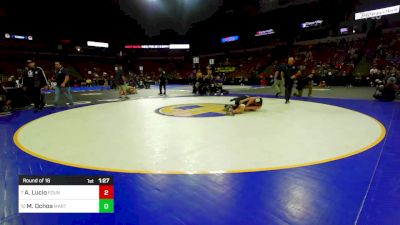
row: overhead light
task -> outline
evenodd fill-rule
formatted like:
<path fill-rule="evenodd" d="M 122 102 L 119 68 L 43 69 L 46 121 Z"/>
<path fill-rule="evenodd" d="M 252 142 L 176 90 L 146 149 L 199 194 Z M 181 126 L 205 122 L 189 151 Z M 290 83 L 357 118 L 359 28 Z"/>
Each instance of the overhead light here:
<path fill-rule="evenodd" d="M 275 33 L 276 32 L 272 29 L 268 29 L 268 30 L 257 31 L 255 35 L 255 36 L 259 37 L 257 36 L 262 36 L 271 35 Z"/>
<path fill-rule="evenodd" d="M 12 36 L 16 39 L 20 39 L 23 40 L 28 38 L 25 36 L 18 35 L 14 35 Z"/>
<path fill-rule="evenodd" d="M 190 45 L 188 44 L 171 44 L 169 45 L 125 45 L 125 48 L 128 49 L 190 49 Z"/>
<path fill-rule="evenodd" d="M 170 44 L 169 47 L 171 49 L 190 49 L 190 45 L 188 44 Z"/>
<path fill-rule="evenodd" d="M 31 41 L 33 40 L 33 37 L 31 36 L 18 35 L 7 33 L 4 34 L 5 38 L 10 39 L 28 40 Z"/>
<path fill-rule="evenodd" d="M 87 41 L 87 45 L 91 47 L 97 47 L 108 48 L 109 46 L 109 44 L 104 42 L 103 42 Z"/>
<path fill-rule="evenodd" d="M 322 24 L 323 22 L 323 20 L 314 20 L 316 21 L 302 23 L 301 26 L 302 28 L 306 28 L 318 26 Z"/>
<path fill-rule="evenodd" d="M 231 36 L 223 38 L 221 38 L 221 43 L 225 43 L 230 42 L 237 41 L 239 40 L 239 36 L 237 35 L 233 36 Z"/>

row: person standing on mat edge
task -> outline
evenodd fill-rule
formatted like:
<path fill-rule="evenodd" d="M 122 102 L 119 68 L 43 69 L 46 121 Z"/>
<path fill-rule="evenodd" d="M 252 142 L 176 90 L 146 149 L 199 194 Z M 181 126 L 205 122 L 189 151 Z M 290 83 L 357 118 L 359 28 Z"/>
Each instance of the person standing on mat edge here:
<path fill-rule="evenodd" d="M 34 111 L 37 112 L 45 107 L 45 103 L 44 95 L 41 91 L 46 90 L 48 89 L 48 83 L 44 70 L 40 67 L 36 66 L 35 62 L 32 60 L 28 60 L 27 62 L 28 66 L 26 72 L 23 77 L 22 86 L 23 86 L 23 90 L 26 91 L 32 102 L 34 103 L 35 109 Z"/>
<path fill-rule="evenodd" d="M 159 77 L 159 95 L 166 95 L 166 80 L 167 82 L 166 72 L 161 68 L 158 69 L 158 70 L 160 74 Z M 162 88 L 164 89 L 164 93 L 162 93 Z"/>
<path fill-rule="evenodd" d="M 277 72 L 282 72 L 284 77 L 285 95 L 285 104 L 291 103 L 290 102 L 290 100 L 294 83 L 294 80 L 301 74 L 299 69 L 298 67 L 294 65 L 295 61 L 296 60 L 292 57 L 289 57 L 288 59 L 288 63 L 281 66 Z"/>
<path fill-rule="evenodd" d="M 69 106 L 73 106 L 74 105 L 69 83 L 70 79 L 70 77 L 67 71 L 63 66 L 60 61 L 56 61 L 55 64 L 56 83 L 57 83 L 55 87 L 55 95 L 54 104 L 56 108 L 59 104 L 60 97 L 61 93 L 65 97 L 69 104 Z"/>
<path fill-rule="evenodd" d="M 279 65 L 276 66 L 276 71 L 274 75 L 274 83 L 273 85 L 276 92 L 275 97 L 279 97 L 279 96 L 281 93 L 283 81 L 282 78 L 282 74 L 284 73 L 282 73 L 280 68 L 283 66 Z"/>
<path fill-rule="evenodd" d="M 124 98 L 125 99 L 129 99 L 129 97 L 127 95 L 127 89 L 125 83 L 125 79 L 122 65 L 116 65 L 115 68 L 116 73 L 115 74 L 114 82 L 116 86 L 116 88 L 119 93 L 119 97 L 120 99 Z"/>

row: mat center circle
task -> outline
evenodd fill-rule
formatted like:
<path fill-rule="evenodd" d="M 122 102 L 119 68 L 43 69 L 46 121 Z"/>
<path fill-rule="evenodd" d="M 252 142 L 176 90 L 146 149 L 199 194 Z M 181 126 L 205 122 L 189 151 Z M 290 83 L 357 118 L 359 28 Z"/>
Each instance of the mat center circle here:
<path fill-rule="evenodd" d="M 142 99 L 138 100 L 103 104 L 77 108 L 49 115 L 33 121 L 20 128 L 14 136 L 15 143 L 24 151 L 39 158 L 66 165 L 99 170 L 139 173 L 214 173 L 255 171 L 290 168 L 327 162 L 351 156 L 369 149 L 379 143 L 385 135 L 385 129 L 382 124 L 370 116 L 348 109 L 324 104 L 293 100 L 290 105 L 279 99 L 264 99 L 263 106 L 260 110 L 233 116 L 204 116 L 208 113 L 219 113 L 224 104 L 230 104 L 230 97 L 181 97 L 172 98 Z M 190 110 L 189 116 L 183 119 L 186 114 L 180 111 Z M 194 118 L 198 115 L 203 115 L 202 119 Z M 208 109 L 201 112 L 200 108 Z M 172 116 L 165 116 L 169 112 Z"/>

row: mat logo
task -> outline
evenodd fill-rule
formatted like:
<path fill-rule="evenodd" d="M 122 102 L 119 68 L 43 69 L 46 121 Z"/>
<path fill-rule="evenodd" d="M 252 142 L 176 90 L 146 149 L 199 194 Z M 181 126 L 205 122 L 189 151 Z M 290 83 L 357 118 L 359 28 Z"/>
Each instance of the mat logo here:
<path fill-rule="evenodd" d="M 183 117 L 213 117 L 224 116 L 226 115 L 224 111 L 224 104 L 204 103 L 201 103 L 197 104 L 184 104 L 168 106 L 157 109 L 156 112 L 160 114 L 168 116 Z"/>

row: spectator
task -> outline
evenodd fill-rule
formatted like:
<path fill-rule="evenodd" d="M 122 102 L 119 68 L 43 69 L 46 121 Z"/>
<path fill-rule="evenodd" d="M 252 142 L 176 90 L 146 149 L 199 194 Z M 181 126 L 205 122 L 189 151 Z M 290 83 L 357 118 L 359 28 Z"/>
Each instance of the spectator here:
<path fill-rule="evenodd" d="M 125 83 L 126 79 L 124 75 L 123 69 L 122 65 L 116 65 L 115 70 L 114 84 L 116 85 L 116 88 L 119 94 L 119 98 L 122 99 L 122 98 L 127 99 L 128 99 L 126 87 Z"/>
<path fill-rule="evenodd" d="M 12 109 L 12 102 L 8 97 L 8 92 L 2 84 L 0 82 L 0 114 L 9 114 L 9 113 Z"/>
<path fill-rule="evenodd" d="M 277 97 L 281 94 L 282 90 L 283 82 L 283 72 L 281 72 L 280 67 L 277 67 L 276 70 L 274 77 L 274 86 L 273 84 L 276 93 L 275 96 L 276 97 Z"/>
<path fill-rule="evenodd" d="M 47 90 L 48 84 L 48 82 L 45 74 L 43 69 L 40 67 L 36 66 L 35 62 L 32 60 L 28 60 L 27 63 L 28 63 L 28 67 L 24 76 L 23 81 L 23 90 L 27 92 L 30 97 L 30 100 L 34 103 L 35 109 L 34 111 L 37 112 L 42 109 L 44 108 L 45 102 L 44 93 L 43 95 L 42 90 Z"/>
<path fill-rule="evenodd" d="M 92 85 L 92 80 L 88 77 L 86 80 L 86 85 L 87 87 L 91 87 Z"/>
<path fill-rule="evenodd" d="M 158 70 L 160 74 L 159 77 L 159 95 L 166 95 L 166 84 L 167 80 L 166 73 L 162 68 L 159 68 Z M 162 88 L 164 91 L 164 93 L 162 93 Z"/>
<path fill-rule="evenodd" d="M 397 85 L 396 84 L 396 78 L 392 77 L 388 79 L 386 85 L 379 85 L 374 95 L 372 96 L 376 99 L 386 101 L 393 101 L 395 100 L 398 89 Z"/>
<path fill-rule="evenodd" d="M 309 86 L 310 81 L 313 82 L 310 80 L 310 76 L 312 75 L 306 75 L 305 71 L 302 71 L 300 75 L 297 77 L 297 81 L 296 86 L 297 93 L 294 93 L 294 96 L 302 97 L 304 87 L 308 87 L 309 88 L 309 92 L 308 95 L 310 98 L 311 94 Z"/>
<path fill-rule="evenodd" d="M 198 94 L 202 85 L 203 85 L 203 75 L 201 71 L 202 70 L 198 70 L 196 73 L 196 80 L 194 84 L 193 91 L 194 94 Z"/>
<path fill-rule="evenodd" d="M 70 88 L 70 77 L 66 69 L 62 66 L 61 62 L 57 61 L 55 63 L 56 74 L 56 78 L 55 95 L 54 103 L 56 107 L 59 105 L 60 96 L 62 93 L 67 100 L 68 100 L 69 104 L 69 106 L 74 106 L 73 99 Z"/>

